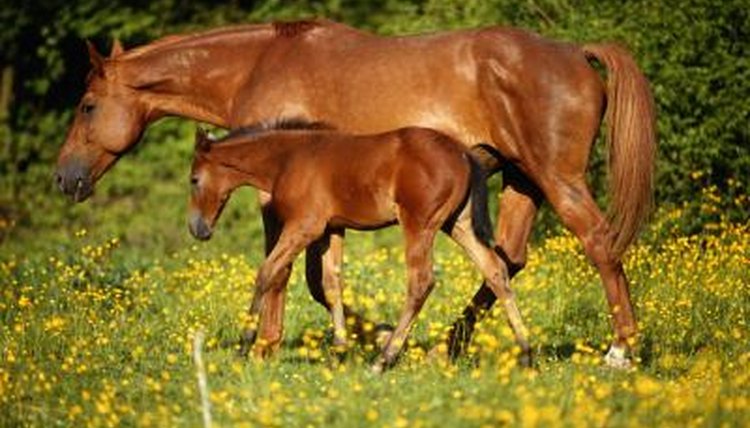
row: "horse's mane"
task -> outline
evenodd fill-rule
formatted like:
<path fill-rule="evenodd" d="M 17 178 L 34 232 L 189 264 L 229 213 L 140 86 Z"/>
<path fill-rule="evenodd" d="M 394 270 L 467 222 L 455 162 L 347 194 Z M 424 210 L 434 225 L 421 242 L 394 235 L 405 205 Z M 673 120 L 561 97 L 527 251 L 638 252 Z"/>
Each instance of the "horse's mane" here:
<path fill-rule="evenodd" d="M 298 20 L 300 21 L 282 22 L 273 22 L 273 27 L 277 36 L 284 37 L 289 37 L 289 38 L 298 36 L 322 25 L 322 21 L 318 20 Z"/>
<path fill-rule="evenodd" d="M 242 127 L 232 129 L 228 134 L 215 141 L 214 144 L 221 143 L 236 137 L 252 137 L 275 131 L 309 131 L 332 130 L 335 128 L 326 122 L 316 121 L 311 121 L 300 118 L 286 118 L 270 121 L 265 121 Z"/>
<path fill-rule="evenodd" d="M 310 19 L 297 21 L 251 24 L 245 24 L 233 25 L 212 29 L 190 33 L 167 35 L 142 46 L 138 46 L 125 52 L 124 55 L 131 57 L 145 54 L 154 50 L 182 42 L 215 37 L 223 37 L 235 34 L 244 34 L 255 31 L 272 28 L 276 37 L 295 37 L 307 32 L 315 28 L 321 27 L 332 22 L 322 19 Z"/>
<path fill-rule="evenodd" d="M 234 25 L 213 29 L 189 33 L 167 35 L 143 45 L 127 50 L 123 53 L 123 60 L 127 57 L 135 57 L 149 53 L 156 50 L 174 45 L 178 43 L 216 37 L 222 37 L 234 34 L 241 34 L 248 33 L 260 30 L 264 28 L 265 24 L 242 24 L 240 25 Z"/>

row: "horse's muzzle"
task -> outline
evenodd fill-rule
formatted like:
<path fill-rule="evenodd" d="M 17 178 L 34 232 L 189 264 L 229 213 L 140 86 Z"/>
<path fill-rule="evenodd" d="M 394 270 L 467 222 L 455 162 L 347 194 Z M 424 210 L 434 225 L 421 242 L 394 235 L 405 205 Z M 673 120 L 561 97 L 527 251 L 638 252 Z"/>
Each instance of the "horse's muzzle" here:
<path fill-rule="evenodd" d="M 199 214 L 194 213 L 190 215 L 189 224 L 189 229 L 192 235 L 197 239 L 202 240 L 206 240 L 210 239 L 212 234 L 212 230 Z"/>
<path fill-rule="evenodd" d="M 70 197 L 76 202 L 81 202 L 87 199 L 93 192 L 93 186 L 88 169 L 78 163 L 59 167 L 55 173 L 55 180 L 57 185 L 62 192 Z"/>

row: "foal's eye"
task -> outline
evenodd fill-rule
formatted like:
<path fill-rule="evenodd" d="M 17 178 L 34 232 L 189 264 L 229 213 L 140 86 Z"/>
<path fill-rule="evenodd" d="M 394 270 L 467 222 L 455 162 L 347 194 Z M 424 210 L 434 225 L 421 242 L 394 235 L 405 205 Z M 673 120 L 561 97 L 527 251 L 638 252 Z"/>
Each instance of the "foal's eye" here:
<path fill-rule="evenodd" d="M 93 112 L 95 108 L 95 105 L 90 103 L 85 103 L 81 105 L 80 110 L 83 114 L 89 114 Z"/>
<path fill-rule="evenodd" d="M 190 178 L 190 182 L 191 186 L 196 187 L 198 184 L 198 177 L 194 176 Z"/>

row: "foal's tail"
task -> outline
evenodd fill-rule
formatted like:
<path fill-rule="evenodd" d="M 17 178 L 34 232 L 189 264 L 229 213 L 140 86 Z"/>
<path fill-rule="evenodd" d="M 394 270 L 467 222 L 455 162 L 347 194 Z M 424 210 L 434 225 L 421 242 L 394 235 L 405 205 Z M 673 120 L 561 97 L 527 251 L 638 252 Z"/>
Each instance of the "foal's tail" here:
<path fill-rule="evenodd" d="M 485 172 L 477 160 L 471 154 L 466 154 L 470 167 L 470 185 L 471 221 L 474 234 L 484 243 L 489 247 L 493 249 L 494 242 L 493 230 L 489 214 L 488 205 L 488 190 L 486 181 L 487 177 Z"/>
<path fill-rule="evenodd" d="M 587 57 L 595 59 L 605 66 L 607 71 L 607 108 L 609 184 L 610 202 L 609 213 L 613 234 L 610 246 L 615 255 L 621 256 L 629 244 L 634 240 L 641 225 L 649 214 L 652 202 L 654 167 L 656 147 L 655 122 L 655 111 L 653 97 L 650 91 L 648 82 L 629 53 L 624 49 L 614 44 L 591 44 L 581 46 Z"/>

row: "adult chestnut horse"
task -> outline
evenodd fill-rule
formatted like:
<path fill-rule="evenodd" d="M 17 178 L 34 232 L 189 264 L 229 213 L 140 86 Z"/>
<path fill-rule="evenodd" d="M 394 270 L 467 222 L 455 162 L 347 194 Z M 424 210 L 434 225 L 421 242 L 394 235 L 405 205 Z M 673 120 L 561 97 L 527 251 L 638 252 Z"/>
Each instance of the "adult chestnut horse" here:
<path fill-rule="evenodd" d="M 79 202 L 90 195 L 95 183 L 121 155 L 137 143 L 145 127 L 162 116 L 176 115 L 230 128 L 276 118 L 293 117 L 325 122 L 347 133 L 375 133 L 407 126 L 432 127 L 470 146 L 482 144 L 493 154 L 487 166 L 504 170 L 496 239 L 513 274 L 525 265 L 527 243 L 535 214 L 542 200 L 546 198 L 568 228 L 579 238 L 587 255 L 600 273 L 614 325 L 615 337 L 606 359 L 612 365 L 628 365 L 627 351 L 638 332 L 621 258 L 648 212 L 651 198 L 655 143 L 655 115 L 648 83 L 627 51 L 613 44 L 577 45 L 549 40 L 520 29 L 494 27 L 403 37 L 380 37 L 329 21 L 306 21 L 297 23 L 252 25 L 171 37 L 125 52 L 116 42 L 109 58 L 104 58 L 90 46 L 91 71 L 88 86 L 59 156 L 57 178 L 60 188 Z M 611 215 L 605 217 L 595 203 L 585 179 L 589 153 L 607 107 Z M 333 239 L 322 263 L 327 274 L 321 284 L 320 259 L 311 254 L 307 282 L 314 297 L 329 309 L 322 287 L 337 287 L 336 265 L 340 263 L 341 239 Z M 477 315 L 492 305 L 496 297 L 484 284 L 453 329 L 451 346 L 457 349 L 463 332 L 470 333 Z M 270 325 L 260 326 L 280 341 L 284 293 L 265 307 Z M 266 211 L 267 250 L 273 246 L 280 227 Z M 606 85 L 587 60 L 596 59 L 607 69 Z"/>

